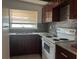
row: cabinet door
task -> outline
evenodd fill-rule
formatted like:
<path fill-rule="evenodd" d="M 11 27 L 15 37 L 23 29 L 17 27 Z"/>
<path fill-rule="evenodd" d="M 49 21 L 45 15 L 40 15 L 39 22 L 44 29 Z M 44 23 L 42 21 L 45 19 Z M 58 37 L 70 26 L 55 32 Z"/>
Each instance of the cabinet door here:
<path fill-rule="evenodd" d="M 56 48 L 56 59 L 76 59 L 76 55 L 75 55 L 61 47 L 57 45 Z"/>
<path fill-rule="evenodd" d="M 11 35 L 10 38 L 10 56 L 16 56 L 26 54 L 41 54 L 41 48 L 42 50 L 41 46 L 42 42 L 41 44 L 41 37 L 38 35 Z"/>
<path fill-rule="evenodd" d="M 70 19 L 76 19 L 77 17 L 77 0 L 70 0 Z"/>
<path fill-rule="evenodd" d="M 63 49 L 58 46 L 56 46 L 56 59 L 68 59 L 68 56 L 61 50 Z"/>
<path fill-rule="evenodd" d="M 46 17 L 46 22 L 52 22 L 52 12 L 53 8 L 52 5 L 47 5 L 46 10 L 47 8 L 46 13 L 47 16 Z"/>
<path fill-rule="evenodd" d="M 45 5 L 42 10 L 42 14 L 43 22 L 52 22 L 52 6 L 49 5 Z"/>
<path fill-rule="evenodd" d="M 60 21 L 60 6 L 56 6 L 58 7 L 53 8 L 53 21 Z"/>
<path fill-rule="evenodd" d="M 49 4 L 43 7 L 43 22 L 51 22 L 60 21 L 60 6 L 56 4 Z"/>
<path fill-rule="evenodd" d="M 49 14 L 48 16 L 49 11 L 48 6 L 47 4 L 45 8 L 46 9 L 45 14 L 46 14 L 45 21 L 46 22 L 48 22 Z"/>

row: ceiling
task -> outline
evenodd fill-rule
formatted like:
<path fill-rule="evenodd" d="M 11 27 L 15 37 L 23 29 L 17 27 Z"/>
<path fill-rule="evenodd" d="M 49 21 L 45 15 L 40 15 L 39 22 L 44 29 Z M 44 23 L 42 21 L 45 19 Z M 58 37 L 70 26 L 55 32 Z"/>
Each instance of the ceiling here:
<path fill-rule="evenodd" d="M 43 1 L 39 0 L 19 0 L 21 1 L 28 2 L 36 4 L 43 5 L 47 4 L 48 2 Z"/>

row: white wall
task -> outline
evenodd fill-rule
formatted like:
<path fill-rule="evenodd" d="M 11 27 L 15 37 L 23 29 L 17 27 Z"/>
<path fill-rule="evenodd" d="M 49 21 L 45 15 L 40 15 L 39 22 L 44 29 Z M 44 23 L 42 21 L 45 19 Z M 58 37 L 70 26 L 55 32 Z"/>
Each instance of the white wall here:
<path fill-rule="evenodd" d="M 2 36 L 2 59 L 10 59 L 9 46 L 9 40 L 8 29 L 7 30 L 3 29 Z"/>
<path fill-rule="evenodd" d="M 2 20 L 3 21 L 2 24 L 3 26 L 2 26 L 3 28 L 2 28 L 2 59 L 10 59 L 10 55 L 9 55 L 9 35 L 8 35 L 9 34 L 9 8 L 8 8 L 8 4 L 7 3 L 8 3 L 8 0 L 3 0 L 3 6 L 2 6 L 3 8 L 2 8 Z M 6 28 L 5 26 L 7 26 Z M 7 24 L 7 25 L 6 25 Z"/>

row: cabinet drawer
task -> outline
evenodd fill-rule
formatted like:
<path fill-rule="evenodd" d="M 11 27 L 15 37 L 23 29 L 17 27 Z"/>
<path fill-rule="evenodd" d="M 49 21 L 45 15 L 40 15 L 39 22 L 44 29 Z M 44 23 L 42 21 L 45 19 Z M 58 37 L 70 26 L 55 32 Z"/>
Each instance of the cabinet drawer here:
<path fill-rule="evenodd" d="M 56 59 L 76 59 L 76 55 L 75 55 L 63 48 L 57 45 L 56 48 Z"/>

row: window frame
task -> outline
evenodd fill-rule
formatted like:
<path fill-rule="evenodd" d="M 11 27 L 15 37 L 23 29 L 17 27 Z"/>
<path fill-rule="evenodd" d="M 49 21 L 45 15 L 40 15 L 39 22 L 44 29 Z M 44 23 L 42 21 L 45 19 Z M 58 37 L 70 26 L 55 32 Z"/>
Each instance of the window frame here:
<path fill-rule="evenodd" d="M 35 23 L 26 23 L 28 22 L 24 23 L 12 23 L 13 18 L 12 18 L 11 14 L 11 10 L 14 10 L 12 9 L 10 9 L 10 29 L 37 29 L 37 22 Z M 30 27 L 32 28 L 26 27 L 17 27 L 19 28 L 15 27 L 12 27 L 12 24 L 26 24 L 31 25 L 35 25 L 35 27 Z M 36 11 L 37 13 L 37 17 L 36 22 L 38 18 L 38 11 Z M 20 9 L 13 9 L 15 10 L 19 10 Z M 26 10 L 27 11 L 32 11 L 30 10 Z M 25 11 L 25 10 L 24 10 L 24 11 Z"/>

